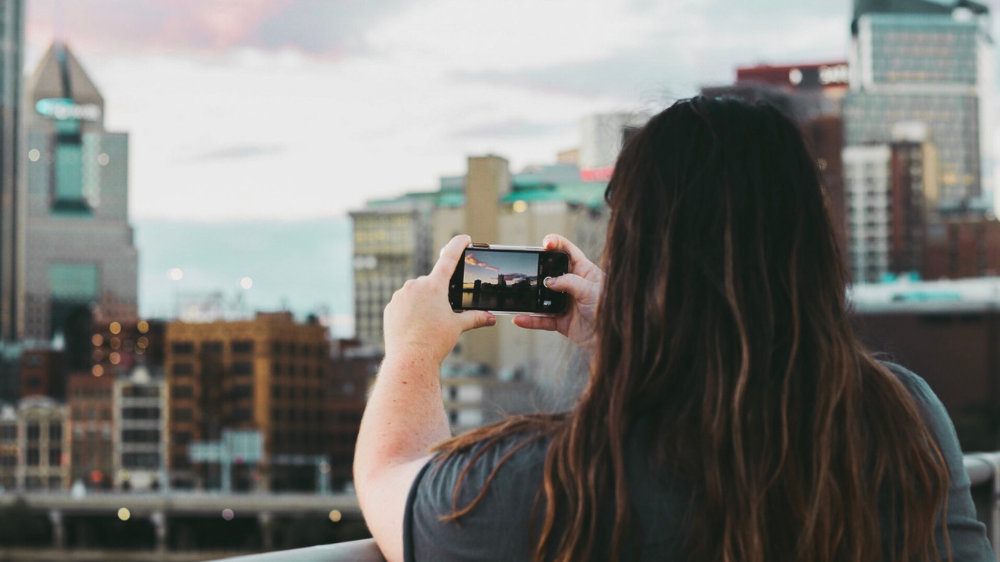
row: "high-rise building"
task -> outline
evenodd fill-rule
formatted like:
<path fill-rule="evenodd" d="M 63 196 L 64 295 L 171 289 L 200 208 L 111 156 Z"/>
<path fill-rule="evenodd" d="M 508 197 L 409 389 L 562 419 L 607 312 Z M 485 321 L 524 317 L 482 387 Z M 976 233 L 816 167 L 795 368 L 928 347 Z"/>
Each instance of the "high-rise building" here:
<path fill-rule="evenodd" d="M 0 408 L 0 485 L 8 489 L 27 490 L 61 490 L 67 488 L 70 482 L 69 463 L 66 458 L 68 446 L 66 426 L 67 408 L 50 398 L 36 397 L 21 400 L 16 407 L 8 406 Z"/>
<path fill-rule="evenodd" d="M 25 338 L 61 342 L 66 347 L 68 368 L 81 371 L 91 368 L 91 328 L 94 318 L 123 321 L 137 317 L 137 256 L 128 219 L 128 135 L 104 130 L 104 99 L 75 56 L 64 44 L 56 43 L 47 51 L 28 82 L 27 205 Z"/>
<path fill-rule="evenodd" d="M 64 402 L 66 398 L 67 381 L 65 365 L 65 354 L 60 350 L 41 348 L 24 348 L 20 355 L 20 398 L 37 397 L 48 397 Z"/>
<path fill-rule="evenodd" d="M 849 212 L 850 245 L 847 264 L 851 267 L 855 282 L 876 281 L 889 271 L 889 197 L 891 148 L 885 144 L 864 146 L 848 146 L 843 149 L 844 182 Z"/>
<path fill-rule="evenodd" d="M 24 209 L 21 197 L 21 177 L 24 158 L 21 125 L 22 76 L 24 16 L 24 0 L 0 0 L 0 341 L 17 339 L 21 334 L 24 292 L 23 279 L 23 221 Z"/>
<path fill-rule="evenodd" d="M 953 279 L 1000 275 L 1000 223 L 994 218 L 983 217 L 977 213 L 963 216 L 951 216 L 944 219 L 942 224 L 943 236 L 927 240 L 925 249 L 923 277 L 930 280 Z"/>
<path fill-rule="evenodd" d="M 159 489 L 169 484 L 166 474 L 166 461 L 169 448 L 167 419 L 168 407 L 168 393 L 162 369 L 151 369 L 141 365 L 132 369 L 128 375 L 115 379 L 113 391 L 113 409 L 114 419 L 112 440 L 113 456 L 114 488 L 119 489 L 144 490 Z"/>
<path fill-rule="evenodd" d="M 382 348 L 382 314 L 392 295 L 405 281 L 428 273 L 433 265 L 431 258 L 431 222 L 432 204 L 424 197 L 415 196 L 398 200 L 372 202 L 364 209 L 351 213 L 354 229 L 354 304 L 356 337 L 367 346 L 377 349 Z"/>
<path fill-rule="evenodd" d="M 333 340 L 331 370 L 325 384 L 326 410 L 326 425 L 328 432 L 326 451 L 329 455 L 331 468 L 329 476 L 334 489 L 339 489 L 353 479 L 353 465 L 354 453 L 362 415 L 365 407 L 368 390 L 373 382 L 381 357 L 359 346 L 358 340 Z"/>
<path fill-rule="evenodd" d="M 257 430 L 263 435 L 264 461 L 254 469 L 247 464 L 235 467 L 232 480 L 236 489 L 262 488 L 280 490 L 301 488 L 298 477 L 306 472 L 309 488 L 314 485 L 314 468 L 290 465 L 269 465 L 268 460 L 279 456 L 314 456 L 326 453 L 325 382 L 330 370 L 330 353 L 326 329 L 317 323 L 296 323 L 290 312 L 260 313 L 253 320 L 198 323 L 172 322 L 167 324 L 165 334 L 165 366 L 170 408 L 168 419 L 170 450 L 168 462 L 172 488 L 217 488 L 221 479 L 220 466 L 191 462 L 189 447 L 192 442 L 219 442 L 224 430 Z"/>
<path fill-rule="evenodd" d="M 81 481 L 87 488 L 108 489 L 113 485 L 113 436 L 115 431 L 113 391 L 116 380 L 111 376 L 96 376 L 88 371 L 71 374 L 68 380 L 67 389 L 67 405 L 70 415 L 69 423 L 71 434 L 70 444 L 71 478 L 73 482 Z"/>
<path fill-rule="evenodd" d="M 986 6 L 967 0 L 943 3 L 926 0 L 855 0 L 852 27 L 851 64 L 851 91 L 844 99 L 845 143 L 850 146 L 890 143 L 893 125 L 900 122 L 924 121 L 930 129 L 930 137 L 937 148 L 940 167 L 940 199 L 938 204 L 941 212 L 992 211 L 991 175 L 992 171 L 992 114 L 994 69 L 990 14 Z"/>

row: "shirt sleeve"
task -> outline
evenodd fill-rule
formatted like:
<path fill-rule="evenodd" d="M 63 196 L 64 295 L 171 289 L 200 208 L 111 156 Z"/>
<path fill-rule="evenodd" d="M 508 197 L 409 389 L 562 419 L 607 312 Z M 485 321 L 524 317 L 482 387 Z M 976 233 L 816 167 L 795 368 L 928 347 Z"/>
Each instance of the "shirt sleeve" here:
<path fill-rule="evenodd" d="M 531 515 L 537 493 L 540 489 L 547 445 L 543 440 L 535 440 L 514 452 L 500 467 L 479 504 L 469 513 L 456 521 L 445 521 L 441 519 L 470 504 L 483 488 L 491 473 L 505 455 L 530 437 L 522 435 L 514 435 L 506 438 L 487 450 L 478 460 L 472 461 L 482 444 L 443 460 L 440 455 L 431 459 L 414 480 L 407 500 L 404 522 L 404 558 L 406 562 L 498 561 L 529 560 L 531 553 Z M 455 488 L 461 474 L 469 467 L 458 491 L 456 504 Z M 540 513 L 544 515 L 544 503 L 539 502 Z"/>
<path fill-rule="evenodd" d="M 985 525 L 978 520 L 970 489 L 970 481 L 964 466 L 963 456 L 954 426 L 943 404 L 921 377 L 897 365 L 887 364 L 889 368 L 898 375 L 916 401 L 926 422 L 931 429 L 946 461 L 950 478 L 947 509 L 943 520 L 939 520 L 936 540 L 942 561 L 948 559 L 943 536 L 942 527 L 946 526 L 950 542 L 954 562 L 996 562 L 987 538 Z"/>

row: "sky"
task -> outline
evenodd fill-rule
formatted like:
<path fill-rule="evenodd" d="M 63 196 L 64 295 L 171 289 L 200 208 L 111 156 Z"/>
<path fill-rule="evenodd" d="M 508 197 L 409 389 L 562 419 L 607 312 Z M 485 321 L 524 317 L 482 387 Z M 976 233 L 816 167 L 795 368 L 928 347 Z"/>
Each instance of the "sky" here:
<path fill-rule="evenodd" d="M 484 252 L 466 252 L 463 276 L 463 284 L 469 285 L 478 280 L 490 283 L 497 283 L 501 273 L 509 284 L 531 277 L 537 279 L 538 261 L 538 253 L 498 252 L 482 251 Z"/>
<path fill-rule="evenodd" d="M 130 206 L 132 221 L 187 221 L 217 223 L 248 221 L 297 221 L 340 216 L 369 199 L 436 187 L 440 175 L 463 174 L 467 155 L 491 153 L 507 157 L 515 171 L 528 164 L 552 162 L 556 152 L 578 145 L 580 119 L 590 113 L 662 108 L 672 100 L 695 93 L 699 85 L 731 82 L 736 65 L 846 59 L 850 3 L 791 0 L 276 0 L 28 0 L 26 71 L 30 71 L 56 35 L 65 38 L 105 97 L 108 129 L 130 132 Z"/>

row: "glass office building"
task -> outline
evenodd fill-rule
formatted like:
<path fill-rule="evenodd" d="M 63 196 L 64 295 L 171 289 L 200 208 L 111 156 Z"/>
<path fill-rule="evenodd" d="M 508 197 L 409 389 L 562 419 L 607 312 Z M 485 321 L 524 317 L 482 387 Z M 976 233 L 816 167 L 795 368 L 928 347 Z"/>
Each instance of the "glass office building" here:
<path fill-rule="evenodd" d="M 992 210 L 992 141 L 990 101 L 992 97 L 994 73 L 989 11 L 984 7 L 970 2 L 960 2 L 952 6 L 915 0 L 908 2 L 856 2 L 851 61 L 851 91 L 843 101 L 845 144 L 849 146 L 890 143 L 893 124 L 920 121 L 929 125 L 931 141 L 938 150 L 940 169 L 940 210 Z"/>
<path fill-rule="evenodd" d="M 22 208 L 19 187 L 23 157 L 21 146 L 20 116 L 22 89 L 22 63 L 24 20 L 24 0 L 0 0 L 0 341 L 16 339 L 20 334 L 23 293 L 23 256 L 21 250 Z"/>
<path fill-rule="evenodd" d="M 129 320 L 137 315 L 137 255 L 127 214 L 128 188 L 128 134 L 104 130 L 104 99 L 71 51 L 58 42 L 50 48 L 28 81 L 27 103 L 31 104 L 27 116 L 26 208 L 27 206 L 25 337 L 34 340 L 64 340 L 69 368 L 89 368 L 88 344 L 93 320 Z"/>

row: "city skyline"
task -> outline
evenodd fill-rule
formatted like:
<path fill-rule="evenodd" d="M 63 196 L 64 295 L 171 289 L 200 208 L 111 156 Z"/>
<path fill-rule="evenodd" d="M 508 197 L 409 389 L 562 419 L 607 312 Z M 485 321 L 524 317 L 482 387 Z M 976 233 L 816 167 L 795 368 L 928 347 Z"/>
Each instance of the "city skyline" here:
<path fill-rule="evenodd" d="M 524 279 L 531 281 L 537 281 L 538 258 L 536 254 L 528 254 L 511 252 L 481 251 L 474 252 L 470 251 L 465 253 L 463 285 L 468 288 L 477 281 L 485 283 L 497 283 L 502 275 L 506 283 L 512 283 Z"/>
<path fill-rule="evenodd" d="M 675 98 L 693 94 L 702 83 L 729 83 L 735 66 L 748 63 L 842 58 L 848 49 L 849 5 L 802 7 L 792 1 L 776 0 L 762 6 L 713 9 L 719 2 L 601 2 L 542 5 L 528 3 L 391 2 L 363 8 L 308 2 L 256 1 L 238 10 L 218 2 L 180 4 L 149 0 L 121 4 L 104 0 L 63 3 L 62 34 L 108 99 L 108 127 L 131 132 L 132 215 L 138 223 L 150 219 L 225 221 L 271 218 L 289 220 L 341 215 L 366 199 L 434 185 L 438 176 L 460 172 L 465 154 L 499 153 L 507 156 L 515 170 L 527 164 L 551 161 L 556 151 L 578 145 L 579 119 L 590 113 L 660 107 Z M 31 68 L 57 33 L 53 0 L 31 0 L 28 6 L 26 67 Z M 392 154 L 398 165 L 381 166 L 385 154 Z M 274 186 L 281 186 L 282 201 L 275 201 Z"/>

